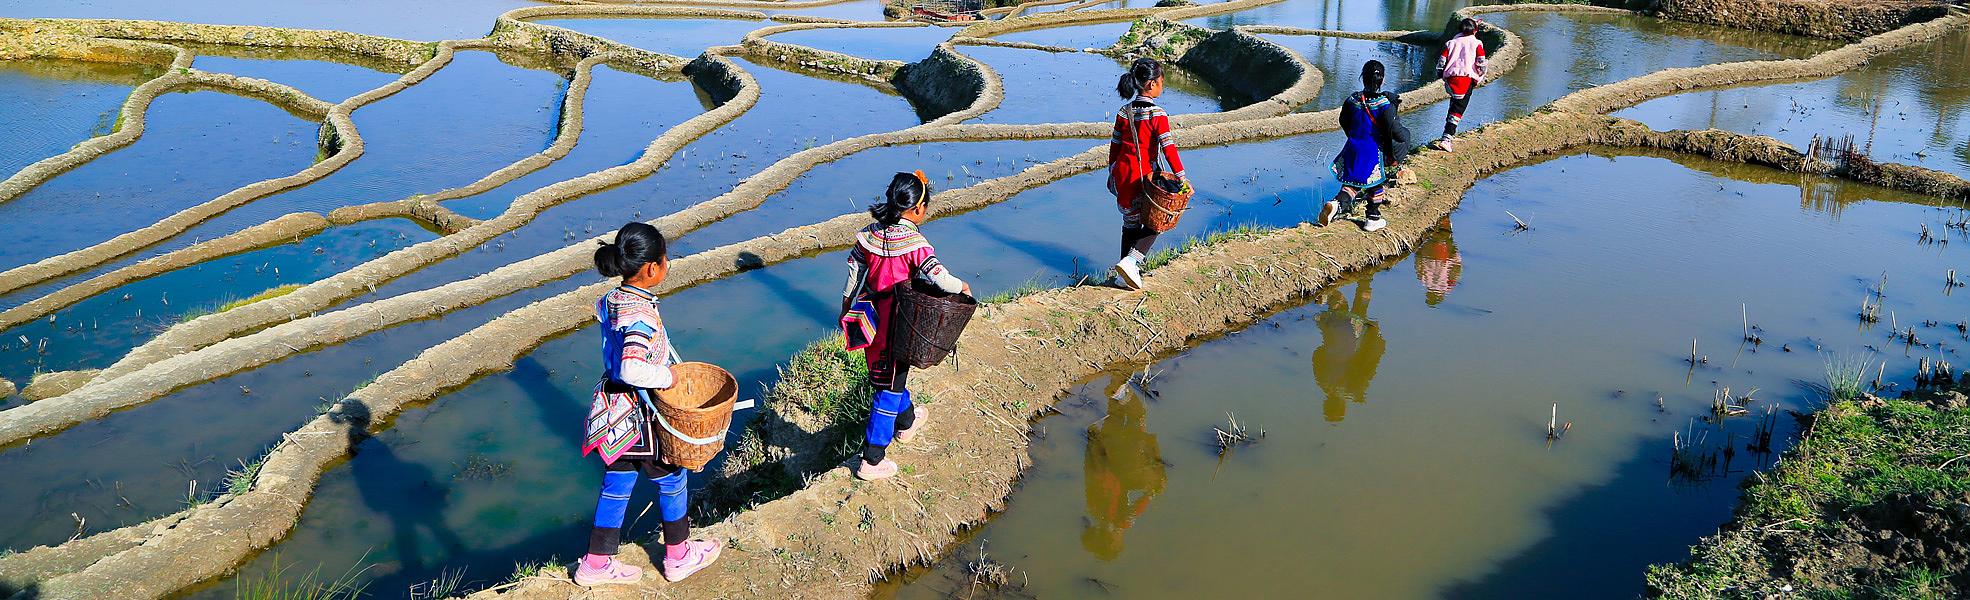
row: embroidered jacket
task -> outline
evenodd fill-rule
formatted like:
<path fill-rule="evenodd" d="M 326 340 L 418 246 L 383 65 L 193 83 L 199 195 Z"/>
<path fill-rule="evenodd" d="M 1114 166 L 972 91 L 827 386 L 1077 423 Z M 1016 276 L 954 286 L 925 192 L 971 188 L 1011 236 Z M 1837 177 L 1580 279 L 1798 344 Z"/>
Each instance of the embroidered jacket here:
<path fill-rule="evenodd" d="M 658 301 L 654 293 L 625 283 L 596 302 L 597 317 L 602 326 L 604 366 L 608 379 L 644 389 L 665 389 L 672 385 L 674 377 L 669 366 L 675 362 L 675 355 L 658 311 Z"/>

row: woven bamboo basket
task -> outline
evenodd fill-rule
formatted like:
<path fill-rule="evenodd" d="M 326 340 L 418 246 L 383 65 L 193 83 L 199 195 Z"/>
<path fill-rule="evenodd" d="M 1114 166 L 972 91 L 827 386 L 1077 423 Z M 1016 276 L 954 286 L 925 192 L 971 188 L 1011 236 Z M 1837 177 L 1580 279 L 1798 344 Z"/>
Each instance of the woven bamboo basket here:
<path fill-rule="evenodd" d="M 897 301 L 893 311 L 888 343 L 893 357 L 914 367 L 929 368 L 942 362 L 955 349 L 956 341 L 976 310 L 977 300 L 966 294 L 947 294 L 933 287 L 914 280 L 897 288 Z"/>
<path fill-rule="evenodd" d="M 1148 201 L 1148 205 L 1142 212 L 1142 218 L 1145 225 L 1157 232 L 1166 232 L 1176 227 L 1182 215 L 1187 209 L 1194 192 L 1187 183 L 1168 173 L 1159 171 L 1152 176 L 1145 178 L 1142 197 Z"/>
<path fill-rule="evenodd" d="M 728 371 L 714 365 L 697 362 L 685 362 L 671 367 L 675 382 L 671 387 L 655 391 L 659 421 L 655 430 L 658 439 L 660 456 L 665 462 L 699 472 L 722 450 L 726 434 L 731 424 L 737 392 L 736 380 Z"/>

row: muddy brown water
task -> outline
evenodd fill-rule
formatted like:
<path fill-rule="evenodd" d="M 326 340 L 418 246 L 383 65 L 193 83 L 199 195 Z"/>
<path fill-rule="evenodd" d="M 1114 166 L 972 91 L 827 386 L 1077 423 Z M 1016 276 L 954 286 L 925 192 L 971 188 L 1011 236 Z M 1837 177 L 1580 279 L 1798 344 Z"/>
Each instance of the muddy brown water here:
<path fill-rule="evenodd" d="M 1267 544 L 1295 562 L 1197 563 L 1274 594 L 1258 565 L 1316 574 L 1359 596 L 1496 596 L 1529 579 L 1558 591 L 1632 592 L 1645 562 L 1671 559 L 1729 511 L 1733 473 L 1704 482 L 1663 484 L 1667 434 L 1708 402 L 1709 380 L 1668 381 L 1686 337 L 1698 336 L 1716 361 L 1738 334 L 1731 303 L 1752 302 L 1751 320 L 1773 333 L 1740 374 L 1718 367 L 1711 379 L 1800 407 L 1821 360 L 1797 340 L 1880 337 L 1840 318 L 1878 272 L 1819 256 L 1844 248 L 1878 245 L 1910 312 L 1961 305 L 1963 296 L 1923 300 L 1916 285 L 1961 250 L 1903 248 L 1920 217 L 1938 214 L 1877 190 L 1657 158 L 1578 156 L 1522 168 L 1485 181 L 1424 254 L 1454 248 L 1458 266 L 1397 264 L 1246 330 L 1157 363 L 1156 398 L 1108 412 L 1113 390 L 1093 380 L 1035 438 L 1037 464 L 1008 511 L 936 569 L 908 574 L 891 593 L 910 596 L 958 591 L 959 563 L 985 551 L 1033 578 L 1025 593 L 1053 596 L 1176 594 L 1176 542 Z M 374 595 L 391 596 L 450 571 L 479 586 L 504 579 L 515 563 L 578 553 L 598 476 L 575 454 L 571 428 L 596 369 L 591 331 L 547 342 L 514 367 L 408 411 L 325 475 L 294 534 L 241 569 L 264 575 L 277 559 L 332 574 L 359 563 Z M 189 480 L 210 491 L 237 460 L 258 455 L 317 408 L 429 346 L 519 306 L 596 280 L 586 274 L 178 391 L 166 398 L 0 454 L 0 477 L 46 484 L 6 486 L 0 500 L 24 510 L 0 528 L 0 547 L 66 540 L 81 513 L 92 532 L 177 511 Z M 107 269 L 282 214 L 402 197 L 466 183 L 547 145 L 554 134 L 566 74 L 522 68 L 484 52 L 466 52 L 427 82 L 355 113 L 371 151 L 330 179 L 247 206 Z M 560 205 L 498 241 L 386 284 L 345 306 L 456 281 L 603 231 L 628 218 L 652 218 L 716 195 L 776 160 L 810 146 L 922 122 L 903 98 L 876 87 L 736 59 L 765 91 L 751 112 L 691 145 L 653 176 Z M 229 257 L 103 292 L 45 321 L 0 332 L 0 374 L 19 381 L 36 368 L 98 367 L 149 336 L 124 293 L 159 322 L 282 283 L 312 280 L 431 234 L 397 220 L 334 228 L 300 242 Z M 1828 43 L 1615 16 L 1515 14 L 1489 17 L 1523 35 L 1533 50 L 1517 72 L 1482 90 L 1466 121 L 1472 126 L 1525 113 L 1570 91 L 1674 66 L 1807 55 Z M 1034 282 L 1056 286 L 1100 269 L 1113 253 L 1113 209 L 1098 172 L 1070 178 L 925 227 L 951 265 L 986 294 Z M 843 272 L 837 252 L 736 275 L 667 297 L 664 311 L 686 357 L 727 365 L 756 397 L 779 361 L 827 330 Z M 1840 106 L 1811 116 L 1855 133 L 1884 112 L 1852 96 L 1907 110 L 1922 130 L 1872 124 L 1881 147 L 1907 148 L 1893 159 L 1962 172 L 1964 98 L 1949 88 L 1950 63 L 1930 58 L 1965 44 L 1960 35 L 1842 79 L 1664 98 L 1627 113 L 1659 127 L 1702 126 L 1693 116 L 1738 99 L 1780 117 L 1762 89 L 1820 95 Z M 1100 139 L 944 144 L 876 149 L 818 168 L 757 208 L 676 240 L 683 253 L 857 210 L 894 170 L 923 167 L 950 188 L 1099 145 Z M 1335 189 L 1325 167 L 1341 141 L 1332 133 L 1184 152 L 1203 189 L 1196 209 L 1164 243 L 1246 224 L 1292 225 Z M 554 166 L 447 207 L 478 217 L 499 213 L 515 196 L 560 179 L 633 160 L 650 138 L 709 107 L 691 86 L 597 67 L 582 143 Z M 0 163 L 16 168 L 92 135 L 144 74 L 56 62 L 0 69 L 0 128 L 35 134 Z M 123 195 L 113 167 L 195 159 L 150 149 L 189 145 L 188 122 L 252 133 L 230 143 L 312 137 L 314 126 L 256 101 L 202 92 L 160 97 L 141 141 L 52 181 L 47 190 Z M 964 46 L 1006 78 L 1007 100 L 978 123 L 1106 120 L 1120 64 L 1103 56 Z M 169 10 L 115 1 L 61 9 L 0 4 L 0 15 L 129 16 L 333 27 L 423 39 L 479 36 L 499 10 L 483 2 L 423 23 L 348 23 L 309 3 L 198 19 L 200 2 Z M 1366 29 L 1435 29 L 1458 3 L 1346 5 L 1296 0 L 1196 22 Z M 1270 35 L 1323 69 L 1327 84 L 1308 111 L 1334 107 L 1367 57 L 1391 63 L 1394 89 L 1424 85 L 1430 53 L 1397 43 Z M 331 102 L 395 76 L 328 56 L 201 55 L 198 67 L 287 82 Z M 562 19 L 554 23 L 685 57 L 772 23 L 746 20 Z M 870 47 L 859 41 L 887 30 L 783 33 L 773 39 L 883 58 L 928 54 L 932 31 Z M 1228 408 L 1269 436 L 1218 466 L 1202 439 Z M 1175 77 L 1163 104 L 1178 114 L 1236 108 L 1201 77 Z M 1001 39 L 1074 46 L 1108 46 L 1126 23 L 1005 34 Z M 1539 442 L 1545 406 L 1557 400 L 1577 430 L 1549 452 Z M 852 2 L 790 13 L 876 19 L 878 3 Z M 111 212 L 72 243 L 89 243 L 143 221 Z M 255 161 L 298 161 L 247 180 L 293 172 L 313 156 L 238 150 Z M 1425 136 L 1441 124 L 1440 105 L 1404 117 Z M 1701 256 L 1737 242 L 1760 249 L 1720 265 Z M 1509 206 L 1536 229 L 1509 237 L 1498 213 Z M 1093 427 L 1111 464 L 1090 464 L 1082 434 Z M 244 177 L 247 163 L 187 171 L 201 177 Z M 0 258 L 27 263 L 50 249 L 20 246 Z M 61 340 L 45 357 L 13 338 Z M 1139 449 L 1153 435 L 1161 483 Z M 13 305 L 52 289 L 45 285 L 0 298 Z M 197 595 L 231 595 L 232 582 L 215 580 Z M 1635 395 L 1664 391 L 1666 413 Z M 1905 373 L 1913 361 L 1877 343 Z M 1252 510 L 1195 513 L 1233 501 Z M 1579 567 L 1563 574 L 1538 569 L 1565 560 Z M 1088 493 L 1125 488 L 1122 502 Z M 1214 402 L 1171 401 L 1209 392 Z M 123 167 L 141 178 L 169 172 Z"/>

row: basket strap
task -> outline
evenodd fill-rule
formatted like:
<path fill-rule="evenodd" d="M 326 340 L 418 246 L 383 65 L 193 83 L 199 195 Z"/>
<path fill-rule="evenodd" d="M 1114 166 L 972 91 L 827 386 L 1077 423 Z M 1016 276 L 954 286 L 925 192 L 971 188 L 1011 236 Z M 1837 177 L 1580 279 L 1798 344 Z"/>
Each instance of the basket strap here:
<path fill-rule="evenodd" d="M 722 441 L 726 436 L 726 432 L 720 432 L 708 437 L 700 438 L 690 436 L 676 429 L 665 419 L 661 413 L 656 413 L 656 420 L 663 430 L 683 441 L 695 445 L 707 445 Z"/>
<path fill-rule="evenodd" d="M 665 431 L 681 440 L 694 445 L 706 445 L 723 440 L 728 432 L 720 432 L 711 436 L 700 438 L 691 436 L 678 430 L 667 421 L 651 400 L 646 390 L 638 389 L 638 394 L 641 399 L 650 410 L 659 426 Z"/>

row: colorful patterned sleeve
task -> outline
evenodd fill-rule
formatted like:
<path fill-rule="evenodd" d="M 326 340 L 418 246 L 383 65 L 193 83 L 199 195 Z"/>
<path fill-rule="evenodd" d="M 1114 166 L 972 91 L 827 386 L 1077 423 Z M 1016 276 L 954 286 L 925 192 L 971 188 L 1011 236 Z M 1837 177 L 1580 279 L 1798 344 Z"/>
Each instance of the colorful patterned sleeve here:
<path fill-rule="evenodd" d="M 912 259 L 916 264 L 916 272 L 924 279 L 930 282 L 946 293 L 958 293 L 964 291 L 965 283 L 949 271 L 934 254 L 934 249 L 927 246 L 912 253 Z"/>
<path fill-rule="evenodd" d="M 1172 135 L 1170 122 L 1166 113 L 1159 107 L 1154 110 L 1154 115 L 1149 124 L 1155 133 L 1156 143 L 1164 154 L 1171 170 L 1180 178 L 1185 178 L 1185 171 Z"/>
<path fill-rule="evenodd" d="M 861 249 L 857 247 L 851 249 L 848 254 L 847 265 L 849 269 L 849 275 L 845 284 L 843 298 L 853 298 L 867 272 L 868 262 Z"/>
<path fill-rule="evenodd" d="M 624 383 L 647 389 L 667 389 L 675 382 L 670 367 L 670 346 L 664 326 L 654 304 L 633 303 L 619 306 L 613 328 L 622 338 L 622 348 L 618 373 Z"/>

